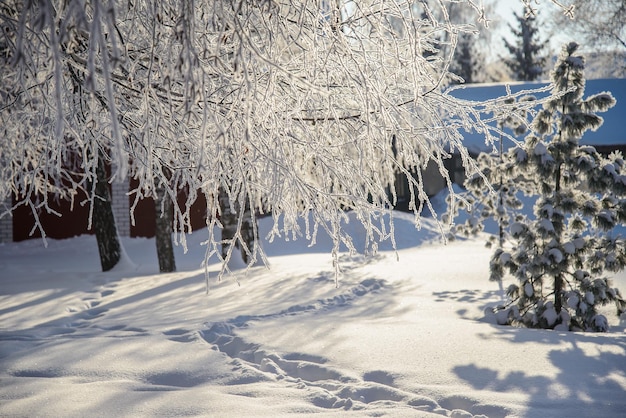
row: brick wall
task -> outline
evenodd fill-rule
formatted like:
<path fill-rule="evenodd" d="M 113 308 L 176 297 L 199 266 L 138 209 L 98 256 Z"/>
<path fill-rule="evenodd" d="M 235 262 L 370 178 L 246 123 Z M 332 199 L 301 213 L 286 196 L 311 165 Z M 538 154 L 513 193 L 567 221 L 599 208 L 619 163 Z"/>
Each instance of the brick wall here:
<path fill-rule="evenodd" d="M 0 219 L 0 243 L 13 242 L 13 216 L 7 214 Z M 0 204 L 0 214 L 6 210 L 11 207 L 11 199 L 9 198 L 2 204 Z"/>
<path fill-rule="evenodd" d="M 121 182 L 116 181 L 112 183 L 112 206 L 118 232 L 120 236 L 130 236 L 130 225 L 129 202 L 129 198 L 127 194 L 129 187 L 128 179 Z"/>

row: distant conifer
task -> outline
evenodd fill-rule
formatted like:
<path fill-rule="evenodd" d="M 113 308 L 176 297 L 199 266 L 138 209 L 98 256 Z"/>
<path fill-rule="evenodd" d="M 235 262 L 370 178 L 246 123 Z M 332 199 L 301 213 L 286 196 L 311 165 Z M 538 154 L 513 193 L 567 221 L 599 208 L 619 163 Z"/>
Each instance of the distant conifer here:
<path fill-rule="evenodd" d="M 538 38 L 539 33 L 536 22 L 536 17 L 532 15 L 521 16 L 515 13 L 513 14 L 519 25 L 519 29 L 515 29 L 509 23 L 509 27 L 516 38 L 515 43 L 510 43 L 505 37 L 503 39 L 506 49 L 510 52 L 510 57 L 502 57 L 504 63 L 510 71 L 513 78 L 519 81 L 531 81 L 538 80 L 543 73 L 546 64 L 547 58 L 541 54 L 542 50 L 546 47 L 547 41 L 541 42 Z"/>

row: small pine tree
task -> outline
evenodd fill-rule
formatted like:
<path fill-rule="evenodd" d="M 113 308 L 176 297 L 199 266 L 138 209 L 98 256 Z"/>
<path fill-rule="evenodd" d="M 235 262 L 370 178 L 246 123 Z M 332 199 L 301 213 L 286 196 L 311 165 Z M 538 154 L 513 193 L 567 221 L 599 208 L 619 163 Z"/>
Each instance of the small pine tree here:
<path fill-rule="evenodd" d="M 515 18 L 520 26 L 518 31 L 509 24 L 509 27 L 516 38 L 515 43 L 510 43 L 505 37 L 503 40 L 506 48 L 513 57 L 502 57 L 504 63 L 511 72 L 514 79 L 520 81 L 533 81 L 539 79 L 544 71 L 547 58 L 541 55 L 541 51 L 546 47 L 547 41 L 540 42 L 538 39 L 538 29 L 536 23 L 536 17 L 530 13 L 523 16 L 514 13 Z"/>
<path fill-rule="evenodd" d="M 605 158 L 592 147 L 580 145 L 579 141 L 585 131 L 598 128 L 604 121 L 595 113 L 606 111 L 616 103 L 611 93 L 602 93 L 583 99 L 585 83 L 583 57 L 577 54 L 578 44 L 571 43 L 564 46 L 552 73 L 553 87 L 552 93 L 532 123 L 533 133 L 528 135 L 523 147 L 510 150 L 510 158 L 514 158 L 516 169 L 506 173 L 509 179 L 515 179 L 517 187 L 525 187 L 538 196 L 533 210 L 534 218 L 515 222 L 508 228 L 514 243 L 510 250 L 496 249 L 490 263 L 492 280 L 501 280 L 506 271 L 516 277 L 518 283 L 508 287 L 509 305 L 495 310 L 500 324 L 521 324 L 530 327 L 593 331 L 607 331 L 608 323 L 607 318 L 598 312 L 598 307 L 614 301 L 619 315 L 626 310 L 626 301 L 602 273 L 619 271 L 626 266 L 626 238 L 611 233 L 613 227 L 626 222 L 626 163 L 619 152 Z"/>

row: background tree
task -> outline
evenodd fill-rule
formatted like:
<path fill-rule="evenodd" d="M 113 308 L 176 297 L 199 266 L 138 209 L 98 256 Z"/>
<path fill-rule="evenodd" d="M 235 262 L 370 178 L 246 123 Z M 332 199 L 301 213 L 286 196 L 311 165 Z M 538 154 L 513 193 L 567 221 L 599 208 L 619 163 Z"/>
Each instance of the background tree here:
<path fill-rule="evenodd" d="M 596 48 L 611 49 L 616 48 L 626 51 L 626 12 L 626 3 L 622 0 L 572 0 L 571 3 L 576 13 L 575 19 L 571 19 L 556 10 L 552 14 L 552 23 L 556 30 L 566 30 L 574 36 L 582 36 L 585 45 L 592 45 Z"/>
<path fill-rule="evenodd" d="M 573 0 L 569 2 L 575 7 L 576 14 L 575 19 L 568 18 L 557 10 L 553 10 L 549 23 L 553 33 L 568 33 L 582 45 L 590 61 L 594 54 L 593 60 L 599 63 L 594 69 L 598 78 L 617 77 L 626 77 L 626 2 L 622 0 Z"/>
<path fill-rule="evenodd" d="M 539 33 L 536 20 L 536 15 L 531 13 L 526 13 L 523 17 L 514 12 L 514 16 L 519 26 L 518 30 L 509 24 L 508 26 L 515 37 L 514 43 L 509 42 L 505 37 L 503 40 L 506 48 L 512 57 L 502 57 L 503 61 L 510 71 L 514 79 L 520 81 L 533 81 L 539 79 L 544 71 L 546 61 L 546 57 L 541 54 L 542 50 L 546 47 L 547 41 L 539 41 Z"/>
<path fill-rule="evenodd" d="M 484 56 L 482 56 L 475 46 L 476 44 L 476 38 L 470 34 L 465 33 L 460 35 L 457 47 L 450 68 L 451 72 L 463 79 L 463 83 L 472 83 L 482 81 L 481 76 L 483 72 L 483 67 L 482 63 L 485 62 Z"/>
<path fill-rule="evenodd" d="M 610 93 L 601 93 L 584 99 L 584 58 L 577 54 L 578 44 L 571 43 L 564 46 L 552 73 L 553 89 L 552 94 L 532 123 L 533 133 L 527 136 L 523 148 L 511 149 L 511 156 L 520 168 L 507 175 L 538 197 L 533 209 L 534 218 L 515 222 L 510 227 L 510 235 L 514 241 L 511 249 L 496 249 L 491 261 L 491 278 L 501 280 L 507 270 L 518 281 L 506 290 L 511 300 L 509 307 L 499 309 L 496 314 L 501 323 L 521 323 L 530 327 L 601 331 L 608 330 L 608 320 L 597 310 L 601 306 L 614 301 L 620 315 L 626 308 L 626 303 L 617 289 L 613 288 L 603 273 L 619 271 L 626 266 L 626 238 L 610 233 L 614 227 L 626 222 L 626 167 L 622 155 L 617 152 L 603 158 L 593 147 L 580 145 L 579 141 L 586 130 L 599 128 L 603 120 L 595 112 L 604 112 L 616 103 Z"/>
<path fill-rule="evenodd" d="M 427 12 L 422 12 L 422 20 L 426 23 L 425 28 L 430 31 L 437 30 L 438 34 L 434 48 L 429 48 L 425 50 L 426 57 L 437 57 L 442 65 L 442 70 L 449 62 L 450 72 L 455 75 L 446 81 L 455 84 L 461 82 L 457 77 L 462 77 L 464 83 L 487 81 L 488 77 L 485 73 L 482 63 L 486 61 L 486 53 L 490 47 L 493 28 L 498 24 L 486 18 L 495 14 L 495 1 L 488 0 L 481 3 L 486 20 L 484 25 L 475 26 L 471 31 L 463 32 L 455 36 L 450 36 L 450 34 L 431 27 Z M 429 6 L 430 13 L 434 14 L 436 20 L 449 20 L 455 24 L 460 25 L 467 23 L 467 16 L 473 13 L 471 2 L 443 2 L 444 7 L 435 7 L 436 1 L 425 0 L 420 3 Z"/>

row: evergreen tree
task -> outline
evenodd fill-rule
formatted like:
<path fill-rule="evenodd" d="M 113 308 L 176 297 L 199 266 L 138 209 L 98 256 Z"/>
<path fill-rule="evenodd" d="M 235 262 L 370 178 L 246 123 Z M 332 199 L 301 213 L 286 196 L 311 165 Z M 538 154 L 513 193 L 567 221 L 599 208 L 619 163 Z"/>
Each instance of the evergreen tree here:
<path fill-rule="evenodd" d="M 477 58 L 478 53 L 474 47 L 475 39 L 473 35 L 469 33 L 459 34 L 458 42 L 450 69 L 452 73 L 462 78 L 464 83 L 472 83 L 478 81 L 477 77 L 482 70 L 479 60 Z"/>
<path fill-rule="evenodd" d="M 615 302 L 619 315 L 626 310 L 626 302 L 603 273 L 621 271 L 626 265 L 626 238 L 613 234 L 612 229 L 626 221 L 626 164 L 621 154 L 616 152 L 607 157 L 600 155 L 593 147 L 580 145 L 579 141 L 585 131 L 599 128 L 603 119 L 595 113 L 606 111 L 616 103 L 610 93 L 602 93 L 583 99 L 585 83 L 583 57 L 577 54 L 578 44 L 571 43 L 564 46 L 552 74 L 553 88 L 552 93 L 532 123 L 533 132 L 525 140 L 524 146 L 510 151 L 510 158 L 514 158 L 516 169 L 506 173 L 509 179 L 515 179 L 518 188 L 526 188 L 538 197 L 533 209 L 533 219 L 522 220 L 511 224 L 509 231 L 514 242 L 511 249 L 497 249 L 491 258 L 491 279 L 501 280 L 506 271 L 516 277 L 518 283 L 508 287 L 509 306 L 496 308 L 498 323 L 517 323 L 532 327 L 593 331 L 607 331 L 608 325 L 607 318 L 598 312 L 599 306 Z"/>
<path fill-rule="evenodd" d="M 520 26 L 518 31 L 509 24 L 509 27 L 516 38 L 515 43 L 510 43 L 505 37 L 503 40 L 506 48 L 512 56 L 511 58 L 503 57 L 503 62 L 511 72 L 514 79 L 520 81 L 533 81 L 538 79 L 544 71 L 544 67 L 546 63 L 546 57 L 541 55 L 541 51 L 546 47 L 547 41 L 540 42 L 538 39 L 538 29 L 536 23 L 536 17 L 532 14 L 526 14 L 524 17 L 514 13 L 515 18 Z"/>

